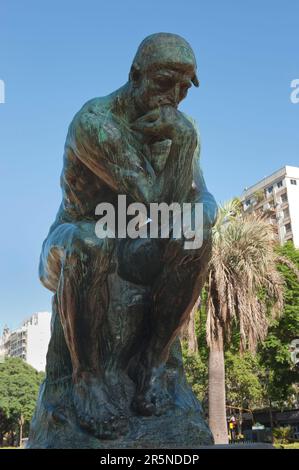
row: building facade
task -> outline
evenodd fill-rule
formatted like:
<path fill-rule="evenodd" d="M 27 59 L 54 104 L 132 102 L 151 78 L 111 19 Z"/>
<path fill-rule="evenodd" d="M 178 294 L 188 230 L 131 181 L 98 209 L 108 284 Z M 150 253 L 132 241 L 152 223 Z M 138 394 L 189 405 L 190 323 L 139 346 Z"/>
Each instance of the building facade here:
<path fill-rule="evenodd" d="M 250 187 L 245 189 L 241 197 L 244 211 L 262 212 L 269 216 L 269 222 L 274 225 L 279 242 L 283 244 L 288 240 L 293 241 L 295 247 L 299 249 L 299 167 L 285 166 L 269 176 Z"/>
<path fill-rule="evenodd" d="M 28 319 L 24 321 L 21 327 L 12 331 L 5 327 L 0 341 L 0 355 L 3 357 L 19 357 L 39 371 L 45 371 L 46 357 L 51 331 L 50 332 L 51 314 L 48 312 L 37 312 Z"/>

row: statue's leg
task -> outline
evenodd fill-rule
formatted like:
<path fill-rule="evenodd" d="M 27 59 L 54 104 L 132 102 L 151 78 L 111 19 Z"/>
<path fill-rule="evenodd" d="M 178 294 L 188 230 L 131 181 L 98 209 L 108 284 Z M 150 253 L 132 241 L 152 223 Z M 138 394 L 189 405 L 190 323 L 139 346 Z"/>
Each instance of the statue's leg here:
<path fill-rule="evenodd" d="M 167 246 L 164 259 L 165 264 L 161 273 L 157 278 L 153 286 L 153 301 L 150 319 L 150 336 L 140 360 L 140 369 L 137 379 L 137 388 L 133 406 L 141 414 L 152 414 L 156 412 L 151 388 L 157 369 L 167 361 L 170 348 L 191 311 L 199 295 L 205 281 L 208 263 L 211 253 L 211 240 L 205 241 L 201 248 L 197 250 L 184 250 L 182 240 L 170 240 Z"/>
<path fill-rule="evenodd" d="M 48 287 L 55 288 L 55 274 L 57 278 L 56 294 L 59 313 L 66 341 L 70 354 L 73 368 L 74 402 L 79 422 L 84 427 L 96 434 L 105 437 L 105 420 L 108 424 L 115 411 L 108 403 L 102 372 L 101 347 L 101 329 L 103 322 L 103 318 L 108 307 L 108 294 L 106 280 L 114 246 L 113 240 L 109 239 L 101 240 L 96 237 L 93 223 L 82 223 L 80 224 L 64 224 L 56 228 L 47 240 L 44 247 L 41 260 L 41 280 Z M 110 432 L 113 427 L 107 426 Z"/>
<path fill-rule="evenodd" d="M 97 377 L 101 376 L 100 346 L 99 342 L 100 330 L 104 314 L 107 309 L 108 300 L 107 287 L 105 283 L 109 260 L 106 256 L 105 247 L 97 253 L 93 253 L 90 247 L 79 247 L 79 250 L 73 248 L 65 254 L 62 261 L 61 272 L 57 289 L 58 306 L 65 335 L 72 361 L 74 381 L 90 376 Z"/>

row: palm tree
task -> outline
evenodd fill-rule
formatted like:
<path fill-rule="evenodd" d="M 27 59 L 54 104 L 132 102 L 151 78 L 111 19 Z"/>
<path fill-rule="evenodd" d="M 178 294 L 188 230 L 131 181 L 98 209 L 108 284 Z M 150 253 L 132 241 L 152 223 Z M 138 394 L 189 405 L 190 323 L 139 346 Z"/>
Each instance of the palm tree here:
<path fill-rule="evenodd" d="M 225 344 L 229 343 L 233 327 L 237 326 L 240 337 L 240 351 L 248 350 L 255 351 L 258 342 L 263 340 L 267 333 L 269 319 L 281 311 L 283 304 L 283 280 L 276 268 L 278 257 L 275 251 L 275 242 L 272 226 L 261 216 L 254 214 L 248 215 L 242 214 L 239 200 L 234 200 L 220 208 L 217 221 L 213 231 L 213 247 L 207 286 L 207 341 L 209 349 L 209 423 L 216 443 L 228 443 L 226 415 L 224 351 Z"/>

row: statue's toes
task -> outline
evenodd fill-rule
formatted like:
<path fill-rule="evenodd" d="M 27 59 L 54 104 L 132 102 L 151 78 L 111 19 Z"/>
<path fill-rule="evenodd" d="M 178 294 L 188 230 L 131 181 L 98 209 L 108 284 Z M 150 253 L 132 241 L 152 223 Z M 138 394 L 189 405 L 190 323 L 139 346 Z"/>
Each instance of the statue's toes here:
<path fill-rule="evenodd" d="M 100 439 L 107 440 L 111 439 L 112 440 L 117 439 L 120 435 L 126 431 L 127 427 L 127 423 L 125 417 L 122 416 L 120 417 L 109 415 L 103 410 L 101 416 L 92 416 L 84 414 L 78 415 L 78 423 L 82 429 Z"/>
<path fill-rule="evenodd" d="M 127 419 L 123 416 L 109 416 L 111 417 L 106 417 L 97 423 L 97 429 L 95 434 L 97 438 L 104 439 L 117 439 L 121 435 L 125 433 L 127 429 Z"/>
<path fill-rule="evenodd" d="M 132 408 L 138 415 L 147 416 L 151 416 L 155 414 L 156 412 L 156 406 L 152 402 L 148 400 L 143 396 L 137 396 L 132 403 Z"/>
<path fill-rule="evenodd" d="M 114 423 L 110 421 L 106 420 L 107 421 L 98 422 L 94 434 L 97 438 L 105 440 L 114 440 L 118 438 L 119 434 L 118 430 Z"/>

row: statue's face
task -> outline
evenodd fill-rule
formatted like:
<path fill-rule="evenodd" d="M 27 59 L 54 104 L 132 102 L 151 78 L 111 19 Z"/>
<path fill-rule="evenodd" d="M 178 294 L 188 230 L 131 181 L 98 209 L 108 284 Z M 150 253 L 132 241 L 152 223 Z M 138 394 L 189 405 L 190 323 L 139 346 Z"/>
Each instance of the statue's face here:
<path fill-rule="evenodd" d="M 134 87 L 134 93 L 135 103 L 139 111 L 145 113 L 149 111 L 165 105 L 170 105 L 177 108 L 180 102 L 187 96 L 188 90 L 192 85 L 192 79 L 194 76 L 194 70 L 192 66 L 181 66 L 178 65 L 174 66 L 161 66 L 150 69 L 141 73 Z"/>

